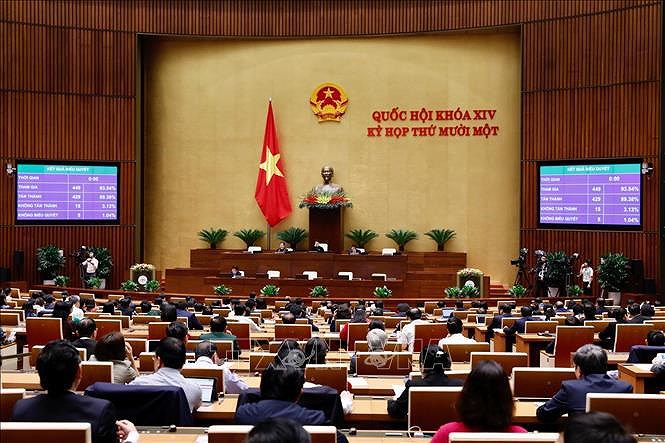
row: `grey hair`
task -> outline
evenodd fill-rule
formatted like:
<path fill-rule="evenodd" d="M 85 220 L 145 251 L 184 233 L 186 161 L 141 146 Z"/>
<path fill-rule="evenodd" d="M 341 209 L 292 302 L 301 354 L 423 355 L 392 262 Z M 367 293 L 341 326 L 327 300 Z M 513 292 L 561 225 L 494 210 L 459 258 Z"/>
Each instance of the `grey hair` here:
<path fill-rule="evenodd" d="M 373 329 L 368 332 L 366 337 L 369 351 L 383 351 L 387 340 L 387 335 L 384 330 L 378 329 Z"/>

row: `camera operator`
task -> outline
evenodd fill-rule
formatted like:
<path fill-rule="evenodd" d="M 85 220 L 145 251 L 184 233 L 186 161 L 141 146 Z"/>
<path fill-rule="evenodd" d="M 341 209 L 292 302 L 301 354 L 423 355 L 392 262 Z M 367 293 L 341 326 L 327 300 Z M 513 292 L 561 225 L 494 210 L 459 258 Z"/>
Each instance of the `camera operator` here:
<path fill-rule="evenodd" d="M 591 261 L 588 257 L 582 264 L 578 275 L 582 280 L 582 286 L 584 295 L 588 296 L 592 296 L 592 291 L 591 287 L 594 275 L 594 273 Z"/>
<path fill-rule="evenodd" d="M 548 296 L 547 291 L 547 284 L 545 280 L 548 271 L 548 267 L 547 256 L 544 252 L 540 254 L 536 251 L 537 261 L 536 265 L 533 271 L 536 277 L 535 279 L 536 285 L 536 297 L 546 298 Z"/>

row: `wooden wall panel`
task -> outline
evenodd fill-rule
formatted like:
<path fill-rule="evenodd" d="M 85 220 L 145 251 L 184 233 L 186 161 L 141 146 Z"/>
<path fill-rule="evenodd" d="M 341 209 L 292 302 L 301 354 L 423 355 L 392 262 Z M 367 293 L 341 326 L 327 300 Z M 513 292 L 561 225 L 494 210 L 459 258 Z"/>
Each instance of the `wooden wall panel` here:
<path fill-rule="evenodd" d="M 0 2 L 0 161 L 22 157 L 121 161 L 121 226 L 97 228 L 85 227 L 13 227 L 13 179 L 0 177 L 0 266 L 6 266 L 14 249 L 24 249 L 28 254 L 44 242 L 58 240 L 68 250 L 86 242 L 106 242 L 113 250 L 117 269 L 126 269 L 134 260 L 136 172 L 135 131 L 135 52 L 137 33 L 252 38 L 351 36 L 373 36 L 521 25 L 523 42 L 522 242 L 526 247 L 573 250 L 596 256 L 613 248 L 644 259 L 646 276 L 659 278 L 658 210 L 663 201 L 659 189 L 660 115 L 662 2 L 653 0 L 565 1 L 535 0 L 480 1 L 412 0 L 311 0 L 236 1 L 180 0 L 108 1 L 20 0 Z M 656 165 L 656 175 L 645 185 L 645 232 L 636 233 L 535 230 L 535 164 L 540 159 L 613 157 L 643 157 Z"/>
<path fill-rule="evenodd" d="M 128 33 L 106 32 L 50 27 L 33 26 L 0 22 L 0 37 L 3 49 L 0 53 L 0 89 L 22 91 L 40 91 L 118 96 L 130 97 L 134 95 L 135 87 L 135 36 Z"/>
<path fill-rule="evenodd" d="M 134 99 L 103 96 L 71 95 L 40 93 L 0 92 L 0 145 L 4 147 L 3 155 L 16 158 L 56 158 L 68 160 L 133 160 L 135 155 L 134 142 Z"/>

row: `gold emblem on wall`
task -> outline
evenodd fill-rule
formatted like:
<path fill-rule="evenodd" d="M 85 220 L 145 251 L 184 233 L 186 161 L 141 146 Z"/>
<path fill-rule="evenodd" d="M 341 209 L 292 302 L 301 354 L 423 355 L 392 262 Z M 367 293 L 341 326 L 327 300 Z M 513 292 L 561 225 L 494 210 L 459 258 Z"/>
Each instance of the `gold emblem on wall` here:
<path fill-rule="evenodd" d="M 340 121 L 345 112 L 348 105 L 348 98 L 343 90 L 340 86 L 333 83 L 323 83 L 315 88 L 310 98 L 310 103 L 312 111 L 317 117 L 319 122 L 328 121 Z"/>

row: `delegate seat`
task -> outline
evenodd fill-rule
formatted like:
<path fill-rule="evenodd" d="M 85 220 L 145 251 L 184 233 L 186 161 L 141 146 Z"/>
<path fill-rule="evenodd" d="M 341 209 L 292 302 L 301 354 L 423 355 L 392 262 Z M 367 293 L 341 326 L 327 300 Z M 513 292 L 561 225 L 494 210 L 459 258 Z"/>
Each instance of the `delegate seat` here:
<path fill-rule="evenodd" d="M 185 377 L 187 377 L 215 379 L 217 392 L 224 392 L 224 373 L 222 367 L 206 367 L 196 366 L 192 364 L 186 363 L 182 368 L 180 372 Z"/>
<path fill-rule="evenodd" d="M 89 386 L 97 382 L 104 382 L 113 383 L 113 363 L 109 361 L 96 362 L 82 361 L 81 366 L 81 380 L 76 390 L 84 390 Z"/>
<path fill-rule="evenodd" d="M 452 362 L 470 362 L 471 358 L 471 353 L 476 352 L 489 352 L 490 343 L 482 342 L 477 342 L 475 343 L 471 342 L 469 343 L 459 343 L 443 345 L 443 350 L 448 352 Z"/>
<path fill-rule="evenodd" d="M 493 360 L 500 364 L 507 375 L 510 375 L 514 367 L 524 367 L 528 366 L 528 354 L 517 352 L 472 352 L 470 357 L 471 369 L 475 368 L 481 361 L 488 360 Z"/>
<path fill-rule="evenodd" d="M 168 322 L 156 321 L 148 324 L 148 340 L 160 340 L 166 336 L 167 328 L 170 323 Z"/>
<path fill-rule="evenodd" d="M 44 317 L 32 317 L 26 319 L 26 331 L 28 348 L 31 348 L 36 345 L 44 345 L 53 340 L 63 340 L 62 325 L 62 321 L 60 318 Z"/>
<path fill-rule="evenodd" d="M 599 333 L 605 330 L 609 324 L 616 321 L 615 319 L 610 319 L 612 320 L 588 320 L 584 321 L 584 326 L 591 326 L 595 329 L 594 330 L 595 333 Z"/>
<path fill-rule="evenodd" d="M 208 443 L 245 443 L 247 439 L 247 435 L 254 426 L 248 425 L 213 425 L 208 430 Z M 336 428 L 333 426 L 311 426 L 307 425 L 303 428 L 310 434 L 311 443 L 336 443 Z"/>
<path fill-rule="evenodd" d="M 247 323 L 243 323 L 229 322 L 227 326 L 227 332 L 236 336 L 237 341 L 238 345 L 241 350 L 249 350 L 251 346 L 250 333 L 250 325 Z"/>
<path fill-rule="evenodd" d="M 3 422 L 9 421 L 11 419 L 13 408 L 17 401 L 25 397 L 26 390 L 23 388 L 5 388 L 0 390 L 0 421 Z"/>
<path fill-rule="evenodd" d="M 567 380 L 573 380 L 576 378 L 574 369 L 570 367 L 568 368 L 547 368 L 525 367 L 515 367 L 512 371 L 511 383 L 514 397 L 521 398 L 549 399 L 560 389 L 562 381 Z"/>
<path fill-rule="evenodd" d="M 132 353 L 135 359 L 139 357 L 142 352 L 148 352 L 148 342 L 146 339 L 136 338 L 129 338 L 125 337 L 125 342 L 130 344 L 132 348 Z"/>
<path fill-rule="evenodd" d="M 46 438 L 52 443 L 91 443 L 91 423 L 31 422 L 2 422 L 0 425 L 2 432 L 2 443 L 21 443 L 37 441 Z"/>
<path fill-rule="evenodd" d="M 614 347 L 614 352 L 629 352 L 632 346 L 645 344 L 646 337 L 649 331 L 653 329 L 653 326 L 648 324 L 616 324 L 616 335 Z"/>
<path fill-rule="evenodd" d="M 277 353 L 255 352 L 251 352 L 249 355 L 249 368 L 250 372 L 261 372 L 267 368 L 270 364 L 274 362 Z"/>
<path fill-rule="evenodd" d="M 348 364 L 336 364 L 328 363 L 326 364 L 308 364 L 305 369 L 305 380 L 309 382 L 330 387 L 340 392 L 347 390 Z"/>
<path fill-rule="evenodd" d="M 97 337 L 100 338 L 112 332 L 122 332 L 122 321 L 119 319 L 100 319 L 95 320 L 96 324 L 97 332 Z"/>
<path fill-rule="evenodd" d="M 586 344 L 592 344 L 594 340 L 594 328 L 590 326 L 557 326 L 556 331 L 554 349 L 554 354 L 549 354 L 543 350 L 540 354 L 540 367 L 571 367 L 571 356 L 577 349 Z"/>
<path fill-rule="evenodd" d="M 274 336 L 276 341 L 282 341 L 286 339 L 303 340 L 307 340 L 311 338 L 312 334 L 312 329 L 311 325 L 307 324 L 275 324 L 274 331 Z"/>
<path fill-rule="evenodd" d="M 412 361 L 412 354 L 409 352 L 357 352 L 356 357 L 357 376 L 403 376 L 411 373 Z"/>
<path fill-rule="evenodd" d="M 525 333 L 551 332 L 556 331 L 556 327 L 558 326 L 558 321 L 525 321 Z"/>
<path fill-rule="evenodd" d="M 31 367 L 35 367 L 38 358 L 41 352 L 45 345 L 35 345 L 30 350 L 29 363 Z M 83 348 L 75 348 L 79 351 L 79 356 L 82 362 L 84 362 L 88 359 L 87 353 L 87 349 Z"/>
<path fill-rule="evenodd" d="M 456 403 L 463 387 L 458 387 L 411 387 L 408 393 L 409 397 L 408 406 L 408 429 L 416 426 L 425 432 L 432 432 L 437 430 L 443 424 L 459 420 L 459 415 L 455 408 Z"/>
<path fill-rule="evenodd" d="M 447 324 L 443 323 L 430 323 L 426 324 L 422 323 L 423 324 L 416 324 L 414 328 L 414 345 L 413 352 L 419 352 L 424 348 L 430 344 L 438 344 L 438 342 L 448 334 Z"/>
<path fill-rule="evenodd" d="M 609 413 L 616 417 L 617 420 L 634 433 L 645 434 L 657 434 L 661 435 L 665 434 L 665 395 L 657 394 L 611 394 L 589 393 L 587 396 L 586 411 L 599 411 Z"/>
<path fill-rule="evenodd" d="M 355 343 L 358 341 L 365 340 L 367 336 L 368 330 L 368 323 L 349 323 L 347 329 L 347 336 L 342 338 L 347 342 L 346 350 L 351 351 L 355 351 Z"/>
<path fill-rule="evenodd" d="M 0 312 L 0 326 L 18 326 L 21 322 L 21 315 L 17 312 L 4 312 L 4 310 Z"/>

